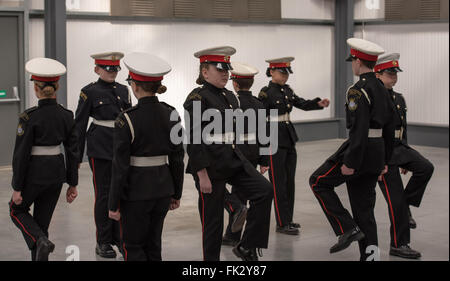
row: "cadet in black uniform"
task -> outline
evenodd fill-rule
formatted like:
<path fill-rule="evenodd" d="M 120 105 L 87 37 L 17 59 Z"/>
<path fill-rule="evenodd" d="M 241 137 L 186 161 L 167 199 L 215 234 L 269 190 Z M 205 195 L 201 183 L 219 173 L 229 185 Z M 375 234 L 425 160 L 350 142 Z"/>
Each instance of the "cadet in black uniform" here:
<path fill-rule="evenodd" d="M 166 87 L 161 85 L 161 81 L 164 75 L 170 72 L 171 68 L 165 61 L 152 55 L 141 53 L 132 53 L 125 58 L 124 63 L 130 71 L 128 80 L 138 101 L 137 105 L 119 115 L 116 121 L 114 131 L 114 149 L 112 186 L 109 201 L 109 213 L 111 218 L 118 220 L 122 217 L 124 257 L 126 261 L 161 261 L 161 238 L 164 220 L 169 208 L 173 210 L 179 208 L 184 176 L 184 151 L 182 142 L 175 144 L 171 137 L 171 130 L 181 122 L 179 116 L 175 121 L 171 120 L 171 116 L 174 111 L 178 114 L 172 106 L 158 100 L 155 94 L 160 94 L 166 92 Z"/>
<path fill-rule="evenodd" d="M 241 242 L 233 248 L 233 252 L 243 260 L 258 260 L 257 248 L 267 248 L 270 222 L 270 208 L 272 197 L 271 185 L 253 166 L 245 157 L 236 145 L 233 118 L 225 118 L 226 113 L 239 108 L 239 101 L 233 93 L 224 88 L 229 78 L 230 56 L 235 53 L 235 49 L 231 47 L 217 47 L 195 53 L 195 57 L 200 59 L 200 73 L 197 83 L 204 86 L 195 89 L 189 94 L 183 106 L 188 111 L 186 124 L 189 128 L 188 144 L 187 149 L 189 160 L 187 167 L 187 172 L 193 175 L 199 194 L 199 211 L 202 223 L 203 259 L 209 261 L 220 260 L 220 252 L 223 229 L 223 213 L 225 184 L 229 183 L 246 199 L 250 201 L 246 225 Z M 210 121 L 201 121 L 204 111 L 211 116 Z M 223 127 L 209 130 L 214 125 Z"/>
<path fill-rule="evenodd" d="M 264 106 L 257 98 L 253 96 L 250 90 L 254 81 L 254 77 L 259 71 L 253 67 L 242 63 L 232 62 L 231 79 L 233 82 L 233 87 L 238 96 L 241 110 L 255 117 L 255 121 L 247 117 L 243 124 L 238 124 L 245 127 L 242 130 L 242 134 L 238 135 L 238 147 L 249 161 L 256 168 L 259 163 L 260 171 L 263 175 L 268 169 L 269 164 L 268 155 L 260 155 L 260 144 L 257 131 L 258 127 L 257 123 L 259 114 L 258 110 L 266 112 Z M 242 228 L 246 218 L 247 210 L 246 206 L 248 202 L 238 192 L 237 188 L 232 188 L 232 192 L 225 191 L 225 208 L 229 214 L 229 223 L 221 244 L 235 246 L 240 241 Z"/>
<path fill-rule="evenodd" d="M 427 185 L 433 173 L 434 169 L 432 163 L 415 150 L 408 145 L 407 138 L 407 120 L 406 116 L 407 110 L 406 103 L 403 95 L 394 91 L 393 88 L 397 82 L 397 72 L 401 71 L 398 60 L 400 56 L 397 52 L 380 57 L 375 68 L 376 75 L 384 84 L 388 91 L 397 112 L 394 116 L 395 134 L 395 143 L 392 157 L 389 163 L 388 172 L 379 180 L 379 185 L 388 204 L 391 226 L 390 230 L 391 236 L 391 242 L 390 255 L 399 256 L 405 258 L 418 258 L 422 255 L 409 247 L 410 239 L 410 227 L 415 228 L 416 226 L 414 221 L 410 215 L 409 206 L 419 207 L 421 201 Z M 413 174 L 405 189 L 404 190 L 399 168 L 404 175 L 410 170 Z"/>
<path fill-rule="evenodd" d="M 346 92 L 346 117 L 349 137 L 336 152 L 310 176 L 310 186 L 338 238 L 338 242 L 330 249 L 330 253 L 340 251 L 348 247 L 354 241 L 359 241 L 361 260 L 366 260 L 368 256 L 378 249 L 377 231 L 374 213 L 375 197 L 375 188 L 378 176 L 384 171 L 392 153 L 394 130 L 392 125 L 393 107 L 387 96 L 386 90 L 382 84 L 375 76 L 373 68 L 379 55 L 385 52 L 382 48 L 371 42 L 361 39 L 352 38 L 347 41 L 351 48 L 351 57 L 353 73 L 361 79 Z M 341 203 L 334 189 L 346 181 L 351 206 L 353 214 L 353 218 Z"/>
<path fill-rule="evenodd" d="M 260 93 L 259 98 L 267 110 L 267 116 L 272 108 L 278 110 L 278 116 L 269 118 L 269 122 L 278 122 L 278 150 L 271 153 L 273 153 L 270 157 L 270 166 L 269 174 L 274 190 L 274 212 L 277 224 L 276 231 L 280 233 L 292 235 L 299 235 L 300 224 L 293 222 L 293 217 L 295 198 L 295 179 L 297 160 L 297 152 L 295 147 L 296 143 L 299 139 L 289 116 L 294 107 L 304 110 L 320 110 L 329 105 L 329 99 L 316 98 L 312 100 L 305 100 L 297 96 L 291 88 L 286 83 L 289 77 L 289 73 L 293 73 L 291 67 L 291 62 L 295 59 L 292 57 L 285 57 L 283 58 L 265 60 L 270 64 L 266 72 L 267 77 L 272 77 L 272 80 L 267 87 L 262 88 Z"/>
<path fill-rule="evenodd" d="M 95 71 L 99 76 L 98 81 L 85 86 L 81 91 L 75 119 L 79 142 L 79 163 L 83 162 L 85 143 L 87 138 L 87 153 L 89 164 L 93 174 L 93 181 L 95 196 L 94 216 L 96 227 L 96 254 L 105 258 L 116 258 L 116 253 L 110 244 L 115 244 L 120 248 L 120 229 L 119 224 L 108 217 L 108 196 L 110 187 L 113 152 L 113 135 L 114 121 L 121 112 L 131 107 L 131 97 L 126 86 L 120 84 L 115 81 L 118 71 L 120 71 L 120 60 L 123 56 L 123 53 L 114 52 L 110 53 L 95 54 L 90 57 L 95 58 Z M 90 116 L 94 119 L 86 133 L 86 130 Z"/>
<path fill-rule="evenodd" d="M 10 203 L 10 216 L 12 220 L 22 233 L 32 255 L 32 260 L 47 261 L 50 253 L 54 251 L 55 245 L 48 238 L 48 228 L 64 182 L 70 184 L 65 197 L 70 204 L 77 196 L 78 172 L 77 167 L 78 149 L 74 125 L 73 113 L 56 103 L 56 93 L 60 76 L 66 72 L 65 66 L 55 60 L 44 58 L 37 58 L 28 62 L 25 67 L 28 72 L 32 74 L 31 78 L 34 82 L 34 90 L 39 101 L 37 106 L 28 109 L 20 115 L 12 164 L 13 170 L 12 187 L 14 191 Z M 64 144 L 65 160 L 61 150 L 60 144 Z M 29 213 L 31 205 L 34 205 L 33 216 Z"/>

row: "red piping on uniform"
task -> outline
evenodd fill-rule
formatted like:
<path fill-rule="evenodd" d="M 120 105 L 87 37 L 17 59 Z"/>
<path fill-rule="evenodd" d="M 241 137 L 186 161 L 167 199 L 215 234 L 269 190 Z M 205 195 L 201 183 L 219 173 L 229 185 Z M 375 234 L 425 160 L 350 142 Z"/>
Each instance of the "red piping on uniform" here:
<path fill-rule="evenodd" d="M 121 217 L 119 221 L 120 229 L 120 237 L 122 240 L 123 242 L 123 230 L 122 223 L 122 219 Z M 127 261 L 127 251 L 125 246 L 125 242 L 122 243 L 122 247 L 123 249 L 125 254 L 124 259 L 124 261 Z"/>
<path fill-rule="evenodd" d="M 394 241 L 396 249 L 398 247 L 397 244 L 396 230 L 395 225 L 395 219 L 394 214 L 390 197 L 387 184 L 385 178 L 383 174 L 382 178 L 385 186 L 385 188 L 387 195 L 389 204 L 389 208 L 391 213 L 392 219 L 393 228 L 394 236 Z"/>
<path fill-rule="evenodd" d="M 34 243 L 35 241 L 36 243 L 36 239 L 26 230 L 24 226 L 16 216 L 14 215 L 12 207 L 13 202 L 11 201 L 10 205 L 11 211 L 10 215 L 18 222 L 24 231 L 28 236 L 30 236 Z"/>
<path fill-rule="evenodd" d="M 94 188 L 95 192 L 94 209 L 94 217 L 95 225 L 97 226 L 96 220 L 95 217 L 96 202 L 97 198 L 97 189 L 96 182 L 95 173 L 94 158 L 91 158 L 93 174 Z M 98 230 L 96 226 L 96 240 L 98 240 Z"/>
<path fill-rule="evenodd" d="M 274 171 L 272 157 L 272 151 L 270 146 L 270 160 L 271 168 L 272 180 L 274 192 L 274 199 L 277 215 L 277 217 L 281 228 L 283 226 L 282 223 L 280 216 L 279 210 L 278 207 L 276 192 L 275 180 L 274 175 Z"/>
<path fill-rule="evenodd" d="M 229 207 L 231 212 L 235 212 L 234 211 L 231 204 L 228 202 L 227 203 Z"/>
<path fill-rule="evenodd" d="M 338 164 L 337 162 L 328 172 L 323 175 L 322 175 L 317 178 L 316 183 L 311 186 L 311 188 L 314 194 L 321 202 L 323 207 L 327 213 L 328 214 L 334 217 L 337 222 L 338 223 L 342 234 L 344 233 L 342 226 L 339 220 L 333 214 L 328 211 L 323 201 L 319 195 L 314 191 L 314 188 L 318 183 L 320 179 L 327 176 Z"/>
<path fill-rule="evenodd" d="M 200 190 L 200 194 L 202 201 L 202 242 L 203 256 L 203 260 L 205 260 L 204 245 L 204 201 L 203 194 Z"/>

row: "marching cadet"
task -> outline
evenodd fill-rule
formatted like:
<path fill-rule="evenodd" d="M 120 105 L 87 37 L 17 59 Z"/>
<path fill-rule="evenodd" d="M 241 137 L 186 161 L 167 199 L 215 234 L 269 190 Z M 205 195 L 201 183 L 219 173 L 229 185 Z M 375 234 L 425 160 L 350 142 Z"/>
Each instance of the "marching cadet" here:
<path fill-rule="evenodd" d="M 247 223 L 241 241 L 233 249 L 234 254 L 243 260 L 258 260 L 257 249 L 267 248 L 269 234 L 272 193 L 270 184 L 253 166 L 245 157 L 236 144 L 235 132 L 233 123 L 235 119 L 226 118 L 227 113 L 238 109 L 239 101 L 233 93 L 225 88 L 229 78 L 230 58 L 236 51 L 233 47 L 224 46 L 207 49 L 198 52 L 193 55 L 200 59 L 199 77 L 197 83 L 203 86 L 193 90 L 188 96 L 184 104 L 187 114 L 186 126 L 189 126 L 189 132 L 187 150 L 189 157 L 187 172 L 193 175 L 199 194 L 199 210 L 202 226 L 203 259 L 209 261 L 216 261 L 220 259 L 220 253 L 223 229 L 225 183 L 231 184 L 245 199 L 251 201 L 247 216 Z M 202 130 L 210 128 L 213 123 L 222 123 L 221 129 L 215 128 L 213 133 Z M 215 112 L 211 119 L 202 118 L 203 113 L 208 110 L 208 113 Z"/>
<path fill-rule="evenodd" d="M 90 166 L 93 176 L 93 183 L 95 195 L 94 216 L 96 227 L 96 254 L 105 258 L 116 258 L 116 253 L 110 244 L 116 244 L 120 251 L 120 229 L 119 224 L 108 217 L 108 196 L 110 188 L 112 160 L 113 156 L 113 135 L 114 121 L 121 112 L 131 107 L 131 97 L 126 86 L 120 84 L 115 81 L 118 73 L 121 69 L 120 64 L 120 59 L 124 56 L 120 51 L 90 55 L 95 61 L 95 73 L 99 75 L 98 81 L 85 86 L 81 91 L 75 119 L 79 145 L 79 163 L 83 162 L 85 143 L 87 138 L 87 154 Z M 86 131 L 88 125 L 89 117 L 94 118 L 87 132 Z"/>
<path fill-rule="evenodd" d="M 61 75 L 66 73 L 66 67 L 56 60 L 45 58 L 36 58 L 27 62 L 25 68 L 32 75 L 31 79 L 34 83 L 34 91 L 39 100 L 37 106 L 28 109 L 20 115 L 12 164 L 13 170 L 12 187 L 14 191 L 10 203 L 10 216 L 15 225 L 20 229 L 31 253 L 33 261 L 48 261 L 48 256 L 54 250 L 55 246 L 49 239 L 48 229 L 64 182 L 68 183 L 69 187 L 66 194 L 67 203 L 72 203 L 77 196 L 78 172 L 77 168 L 78 148 L 74 125 L 73 113 L 56 103 L 56 93 L 59 86 L 58 82 Z M 29 213 L 31 205 L 34 205 L 33 216 Z M 62 153 L 60 144 L 64 145 L 65 159 Z"/>
<path fill-rule="evenodd" d="M 245 112 L 253 111 L 257 121 L 258 119 L 258 110 L 265 110 L 264 106 L 257 98 L 253 96 L 250 90 L 254 81 L 254 77 L 259 71 L 255 68 L 249 65 L 236 62 L 231 63 L 232 68 L 231 73 L 231 79 L 233 83 L 233 87 L 238 96 L 240 108 Z M 229 214 L 229 223 L 221 244 L 234 246 L 240 241 L 241 235 L 241 230 L 245 221 L 247 213 L 247 200 L 241 197 L 236 189 L 232 187 L 232 192 L 225 191 L 225 208 Z M 264 174 L 268 169 L 268 156 L 264 155 L 260 155 L 260 146 L 257 130 L 257 124 L 252 124 L 255 126 L 249 126 L 250 119 L 247 119 L 247 122 L 244 122 L 243 134 L 238 136 L 240 144 L 237 145 L 244 155 L 255 168 L 260 165 L 261 174 Z"/>
<path fill-rule="evenodd" d="M 399 65 L 400 54 L 394 53 L 380 57 L 374 69 L 377 77 L 381 80 L 387 89 L 391 100 L 394 104 L 397 114 L 394 114 L 395 136 L 394 148 L 391 160 L 388 167 L 388 172 L 382 176 L 379 185 L 388 204 L 391 226 L 390 230 L 391 236 L 391 242 L 390 255 L 413 259 L 418 258 L 422 255 L 409 247 L 410 239 L 410 228 L 415 228 L 417 223 L 412 219 L 409 206 L 419 207 L 428 182 L 429 182 L 434 170 L 432 163 L 415 150 L 408 145 L 407 136 L 407 121 L 406 117 L 407 109 L 406 103 L 403 95 L 392 90 L 398 80 L 397 73 L 402 71 Z M 399 168 L 404 175 L 410 170 L 413 174 L 404 190 Z"/>
<path fill-rule="evenodd" d="M 329 100 L 318 97 L 312 100 L 306 100 L 297 96 L 287 83 L 289 75 L 293 73 L 291 66 L 294 57 L 285 57 L 274 59 L 266 60 L 269 65 L 265 74 L 272 79 L 267 86 L 262 88 L 259 97 L 264 106 L 267 110 L 267 116 L 272 108 L 278 110 L 278 116 L 271 116 L 268 121 L 278 123 L 278 150 L 273 152 L 270 156 L 270 165 L 269 176 L 273 185 L 275 216 L 277 224 L 276 231 L 283 234 L 294 235 L 299 235 L 300 224 L 293 222 L 293 217 L 295 198 L 295 179 L 297 160 L 297 152 L 295 147 L 296 143 L 299 139 L 290 118 L 290 113 L 294 107 L 307 111 L 312 110 L 320 110 L 329 106 Z"/>
<path fill-rule="evenodd" d="M 392 153 L 394 130 L 392 125 L 393 107 L 387 96 L 387 91 L 376 77 L 373 69 L 378 57 L 384 50 L 379 46 L 363 39 L 349 38 L 346 43 L 351 47 L 351 54 L 347 61 L 351 60 L 353 73 L 360 77 L 359 81 L 348 89 L 346 96 L 346 118 L 349 137 L 333 155 L 313 173 L 309 180 L 311 188 L 338 238 L 338 242 L 329 250 L 331 254 L 345 249 L 354 241 L 359 241 L 361 260 L 367 260 L 368 255 L 373 253 L 368 246 L 377 247 L 377 229 L 374 215 L 375 195 L 375 188 L 378 176 L 384 171 Z M 343 206 L 334 189 L 346 181 L 351 206 L 353 214 L 353 218 Z"/>
<path fill-rule="evenodd" d="M 109 198 L 109 216 L 116 220 L 121 220 L 123 235 L 123 243 L 124 257 L 126 261 L 161 261 L 161 238 L 165 216 L 169 210 L 179 208 L 184 176 L 184 151 L 182 143 L 176 144 L 171 140 L 171 132 L 173 127 L 180 123 L 180 118 L 172 122 L 171 117 L 173 110 L 178 115 L 174 107 L 159 101 L 155 94 L 163 94 L 167 88 L 161 84 L 164 76 L 171 71 L 171 67 L 163 60 L 153 55 L 142 53 L 132 53 L 125 58 L 124 62 L 129 70 L 128 81 L 138 101 L 137 105 L 120 114 L 115 123 L 114 134 L 114 156 L 113 161 L 111 191 Z"/>

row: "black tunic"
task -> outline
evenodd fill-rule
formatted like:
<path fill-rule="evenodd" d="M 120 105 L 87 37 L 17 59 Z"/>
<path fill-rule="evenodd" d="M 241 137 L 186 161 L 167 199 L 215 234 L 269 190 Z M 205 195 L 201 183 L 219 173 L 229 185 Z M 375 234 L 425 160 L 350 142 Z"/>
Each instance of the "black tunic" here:
<path fill-rule="evenodd" d="M 15 146 L 12 163 L 13 171 L 12 186 L 14 190 L 21 191 L 29 184 L 38 184 L 45 185 L 58 184 L 66 182 L 72 186 L 78 185 L 78 149 L 76 135 L 74 129 L 73 113 L 62 106 L 56 103 L 56 99 L 42 99 L 38 101 L 38 106 L 28 109 L 20 115 Z M 65 162 L 63 154 L 55 155 L 31 155 L 32 146 L 55 146 L 63 144 L 66 157 Z"/>
<path fill-rule="evenodd" d="M 175 109 L 164 102 L 159 102 L 157 96 L 140 98 L 137 105 L 120 114 L 115 123 L 114 134 L 114 155 L 112 169 L 112 180 L 109 201 L 109 209 L 114 211 L 118 209 L 120 200 L 136 201 L 157 199 L 170 196 L 175 199 L 181 199 L 184 175 L 184 151 L 182 143 L 173 144 L 170 135 L 172 130 L 180 121 L 179 116 L 174 122 L 169 119 Z M 168 154 L 169 164 L 150 167 L 135 167 L 130 165 L 130 156 L 142 157 L 159 156 Z M 128 115 L 132 124 L 135 138 L 132 142 L 132 132 L 124 113 Z"/>
<path fill-rule="evenodd" d="M 80 155 L 79 156 L 79 162 L 82 162 L 85 146 L 85 142 L 87 138 L 87 156 L 107 160 L 112 160 L 113 156 L 113 148 L 112 144 L 113 134 L 113 128 L 91 124 L 87 132 L 86 131 L 89 119 L 91 117 L 97 120 L 101 120 L 114 121 L 121 112 L 131 107 L 131 99 L 127 87 L 116 82 L 109 83 L 99 79 L 99 80 L 84 87 L 81 91 L 75 119 L 78 138 Z"/>

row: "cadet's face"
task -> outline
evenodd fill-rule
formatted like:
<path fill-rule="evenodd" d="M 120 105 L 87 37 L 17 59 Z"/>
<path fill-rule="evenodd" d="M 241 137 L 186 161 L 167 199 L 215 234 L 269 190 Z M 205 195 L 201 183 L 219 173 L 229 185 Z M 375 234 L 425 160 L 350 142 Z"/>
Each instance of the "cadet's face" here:
<path fill-rule="evenodd" d="M 353 73 L 355 76 L 359 76 L 360 70 L 360 61 L 357 59 L 352 59 L 352 69 Z"/>
<path fill-rule="evenodd" d="M 203 76 L 207 82 L 213 85 L 218 88 L 224 88 L 227 83 L 229 78 L 229 74 L 228 70 L 217 69 L 214 65 L 210 65 L 209 68 L 203 68 L 202 71 Z"/>
<path fill-rule="evenodd" d="M 378 77 L 383 83 L 387 89 L 392 89 L 396 84 L 398 80 L 398 77 L 396 72 L 393 72 L 385 71 L 380 74 L 377 75 Z"/>
<path fill-rule="evenodd" d="M 114 82 L 117 76 L 118 72 L 109 72 L 100 67 L 96 66 L 95 69 L 95 74 L 96 72 L 103 81 L 111 83 Z"/>
<path fill-rule="evenodd" d="M 272 76 L 272 80 L 273 82 L 283 86 L 284 85 L 287 83 L 289 77 L 289 73 L 285 73 L 280 71 L 276 69 L 274 70 L 270 70 L 270 72 Z"/>

